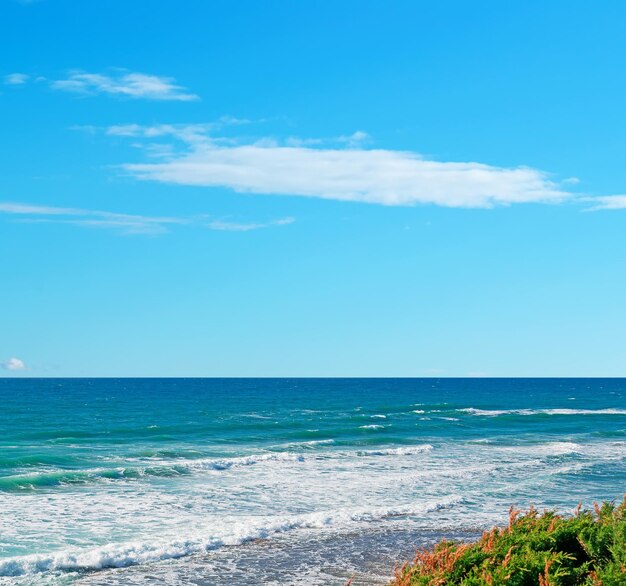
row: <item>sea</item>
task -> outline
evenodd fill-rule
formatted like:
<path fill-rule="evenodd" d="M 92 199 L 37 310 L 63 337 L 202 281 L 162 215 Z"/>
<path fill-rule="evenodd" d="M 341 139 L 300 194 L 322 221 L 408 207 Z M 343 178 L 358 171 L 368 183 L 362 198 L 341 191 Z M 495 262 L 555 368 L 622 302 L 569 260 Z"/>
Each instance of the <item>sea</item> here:
<path fill-rule="evenodd" d="M 385 584 L 393 574 L 394 567 L 441 538 L 468 540 L 493 526 L 507 523 L 509 507 L 548 509 L 570 515 L 580 501 L 588 509 L 597 501 L 621 499 L 626 491 L 626 379 L 49 379 L 1 378 L 0 383 L 0 585 L 82 585 L 86 586 L 287 584 L 342 585 L 354 577 L 353 584 Z"/>

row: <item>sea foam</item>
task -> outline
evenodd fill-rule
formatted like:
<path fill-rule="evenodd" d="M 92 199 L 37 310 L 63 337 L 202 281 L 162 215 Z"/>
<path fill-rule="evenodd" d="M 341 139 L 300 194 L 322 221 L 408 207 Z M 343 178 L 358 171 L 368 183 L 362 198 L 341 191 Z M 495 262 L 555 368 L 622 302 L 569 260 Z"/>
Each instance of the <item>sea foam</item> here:
<path fill-rule="evenodd" d="M 70 549 L 48 553 L 13 557 L 0 561 L 0 577 L 12 577 L 58 571 L 91 571 L 109 568 L 118 568 L 172 559 L 209 551 L 225 546 L 237 546 L 256 539 L 269 538 L 274 535 L 300 529 L 318 529 L 329 527 L 348 528 L 354 522 L 373 522 L 392 517 L 425 515 L 453 507 L 463 501 L 461 496 L 453 495 L 440 500 L 386 508 L 381 507 L 329 510 L 289 517 L 269 519 L 254 523 L 226 523 L 214 536 L 204 537 L 196 535 L 183 539 L 150 543 L 140 541 L 114 544 L 88 549 Z"/>
<path fill-rule="evenodd" d="M 626 415 L 626 409 L 609 408 L 603 409 L 524 409 L 486 410 L 471 407 L 458 410 L 472 415 L 493 417 L 505 415 L 520 415 L 524 416 L 541 415 Z"/>

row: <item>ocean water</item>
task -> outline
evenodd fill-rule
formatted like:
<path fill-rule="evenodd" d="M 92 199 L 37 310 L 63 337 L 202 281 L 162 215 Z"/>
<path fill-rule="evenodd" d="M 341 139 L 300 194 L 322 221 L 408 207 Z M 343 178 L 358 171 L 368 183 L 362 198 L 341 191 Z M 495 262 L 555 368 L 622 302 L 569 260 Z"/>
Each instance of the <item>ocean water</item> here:
<path fill-rule="evenodd" d="M 415 547 L 445 536 L 462 539 L 506 520 L 509 506 L 553 508 L 567 514 L 581 501 L 588 506 L 599 500 L 620 498 L 626 490 L 626 379 L 0 379 L 0 584 L 32 585 L 259 584 L 342 584 L 354 574 L 358 583 L 385 583 L 397 561 L 412 557 Z"/>

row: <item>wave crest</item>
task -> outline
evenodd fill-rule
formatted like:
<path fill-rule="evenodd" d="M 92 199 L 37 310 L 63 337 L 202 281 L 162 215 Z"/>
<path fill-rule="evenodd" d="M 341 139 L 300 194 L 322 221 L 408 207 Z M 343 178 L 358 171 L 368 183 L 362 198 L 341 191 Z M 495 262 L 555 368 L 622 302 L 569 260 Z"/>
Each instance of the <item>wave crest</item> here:
<path fill-rule="evenodd" d="M 135 466 L 108 468 L 99 468 L 79 470 L 44 471 L 0 477 L 0 491 L 31 490 L 58 486 L 80 484 L 111 480 L 135 480 L 145 477 L 171 477 L 188 474 L 202 470 L 209 470 L 222 471 L 238 467 L 249 466 L 268 461 L 278 461 L 301 462 L 305 459 L 303 455 L 287 452 L 281 453 L 272 453 L 217 459 L 202 459 L 163 463 L 151 466 Z"/>
<path fill-rule="evenodd" d="M 457 410 L 471 415 L 480 416 L 494 417 L 506 415 L 519 415 L 523 416 L 542 415 L 626 415 L 626 409 L 609 408 L 603 409 L 546 409 L 516 409 L 494 410 L 487 410 L 470 407 Z"/>

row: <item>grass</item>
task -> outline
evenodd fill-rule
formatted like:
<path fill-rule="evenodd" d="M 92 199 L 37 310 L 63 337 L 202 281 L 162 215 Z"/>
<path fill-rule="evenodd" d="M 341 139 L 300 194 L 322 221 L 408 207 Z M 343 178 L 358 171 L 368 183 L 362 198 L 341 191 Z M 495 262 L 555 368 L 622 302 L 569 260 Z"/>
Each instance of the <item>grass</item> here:
<path fill-rule="evenodd" d="M 573 517 L 564 517 L 552 512 L 539 513 L 532 508 L 526 513 L 511 509 L 508 528 L 492 528 L 475 543 L 459 543 L 443 540 L 432 549 L 418 551 L 415 561 L 396 569 L 393 586 L 569 586 L 577 585 L 600 586 L 626 586 L 626 496 L 621 504 L 607 503 L 594 506 L 594 511 L 582 511 L 580 505 Z"/>

